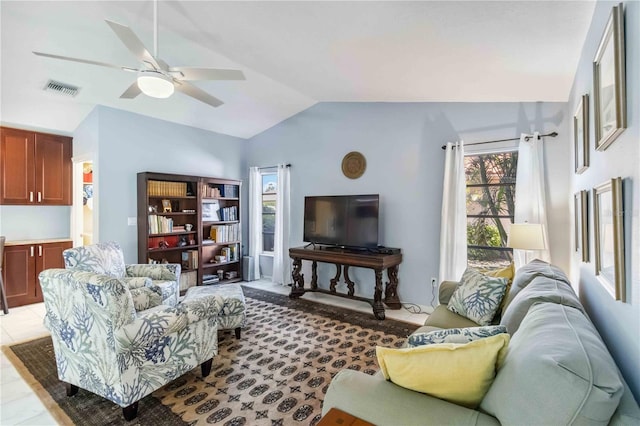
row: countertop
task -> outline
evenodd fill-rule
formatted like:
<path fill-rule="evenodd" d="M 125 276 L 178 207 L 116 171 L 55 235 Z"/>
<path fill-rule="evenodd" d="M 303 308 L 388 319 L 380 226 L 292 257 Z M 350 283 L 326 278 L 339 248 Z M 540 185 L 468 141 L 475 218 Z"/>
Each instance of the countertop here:
<path fill-rule="evenodd" d="M 53 243 L 73 241 L 71 238 L 59 238 L 57 239 L 45 239 L 23 240 L 15 240 L 9 241 L 8 239 L 5 243 L 5 246 L 11 246 L 37 244 L 42 244 Z"/>

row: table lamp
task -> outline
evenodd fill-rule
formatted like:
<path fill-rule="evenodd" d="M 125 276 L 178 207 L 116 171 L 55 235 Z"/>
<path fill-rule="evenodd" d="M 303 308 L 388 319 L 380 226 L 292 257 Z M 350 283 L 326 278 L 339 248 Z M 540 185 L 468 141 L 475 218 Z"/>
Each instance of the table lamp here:
<path fill-rule="evenodd" d="M 529 263 L 528 256 L 530 250 L 545 250 L 546 246 L 543 233 L 543 224 L 523 223 L 514 224 L 511 225 L 507 243 L 507 247 L 515 249 L 525 250 L 525 263 Z"/>

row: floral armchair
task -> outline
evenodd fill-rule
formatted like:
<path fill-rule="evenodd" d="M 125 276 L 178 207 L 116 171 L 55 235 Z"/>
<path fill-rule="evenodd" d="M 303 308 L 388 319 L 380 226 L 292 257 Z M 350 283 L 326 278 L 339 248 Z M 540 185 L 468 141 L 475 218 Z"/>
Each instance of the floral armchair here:
<path fill-rule="evenodd" d="M 223 305 L 222 296 L 208 295 L 183 301 L 175 306 L 160 305 L 144 311 L 136 311 L 131 292 L 123 279 L 85 271 L 62 269 L 48 269 L 39 275 L 46 310 L 45 325 L 51 331 L 59 379 L 66 383 L 67 396 L 75 395 L 79 387 L 101 396 L 123 407 L 124 417 L 129 421 L 137 416 L 138 401 L 150 393 L 201 364 L 203 377 L 209 374 L 213 358 L 217 353 L 217 316 Z"/>
<path fill-rule="evenodd" d="M 90 245 L 77 247 L 65 250 L 63 254 L 66 269 L 72 269 L 108 275 L 113 277 L 122 279 L 129 286 L 136 310 L 144 310 L 162 304 L 173 306 L 178 302 L 179 283 L 181 264 L 137 264 L 125 265 L 122 249 L 117 242 L 106 242 Z"/>

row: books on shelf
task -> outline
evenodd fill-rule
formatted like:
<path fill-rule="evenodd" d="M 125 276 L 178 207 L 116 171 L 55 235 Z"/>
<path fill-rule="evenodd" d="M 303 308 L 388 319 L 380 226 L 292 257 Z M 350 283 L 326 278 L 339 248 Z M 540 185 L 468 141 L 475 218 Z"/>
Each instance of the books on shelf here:
<path fill-rule="evenodd" d="M 149 234 L 168 233 L 174 232 L 173 227 L 173 219 L 162 216 L 154 215 L 148 215 L 149 227 Z"/>
<path fill-rule="evenodd" d="M 208 198 L 239 198 L 239 186 L 230 184 L 215 184 L 210 186 L 210 184 L 203 184 L 202 191 L 203 197 Z"/>
<path fill-rule="evenodd" d="M 181 253 L 182 268 L 190 270 L 198 269 L 198 250 L 189 250 Z"/>
<path fill-rule="evenodd" d="M 148 192 L 149 196 L 173 196 L 182 197 L 187 195 L 187 182 L 176 182 L 160 181 L 148 180 Z"/>
<path fill-rule="evenodd" d="M 240 239 L 239 230 L 239 224 L 232 224 L 230 225 L 220 225 L 211 227 L 210 236 L 211 240 L 217 243 L 221 243 L 238 241 Z"/>
<path fill-rule="evenodd" d="M 237 207 L 235 206 L 230 206 L 232 207 L 227 207 L 220 209 L 220 211 L 221 217 L 223 221 L 231 221 L 238 220 Z"/>
<path fill-rule="evenodd" d="M 203 280 L 202 284 L 204 285 L 208 285 L 215 284 L 219 282 L 219 278 L 218 275 L 214 274 L 204 274 L 203 276 Z"/>

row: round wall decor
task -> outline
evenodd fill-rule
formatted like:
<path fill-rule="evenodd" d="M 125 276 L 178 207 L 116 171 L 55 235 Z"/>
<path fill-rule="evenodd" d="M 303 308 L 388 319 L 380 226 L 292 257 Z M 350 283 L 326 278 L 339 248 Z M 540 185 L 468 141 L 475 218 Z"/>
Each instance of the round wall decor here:
<path fill-rule="evenodd" d="M 363 175 L 365 171 L 366 167 L 366 160 L 362 153 L 356 151 L 352 151 L 345 155 L 342 162 L 342 168 L 343 174 L 347 177 L 351 179 L 356 179 Z"/>

